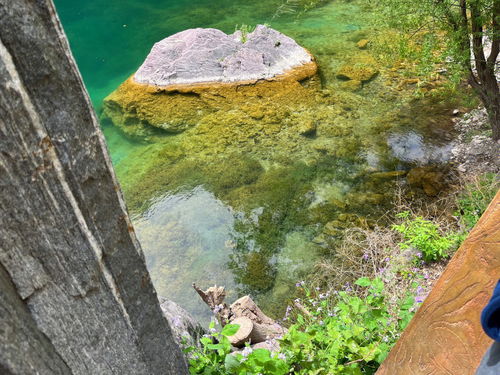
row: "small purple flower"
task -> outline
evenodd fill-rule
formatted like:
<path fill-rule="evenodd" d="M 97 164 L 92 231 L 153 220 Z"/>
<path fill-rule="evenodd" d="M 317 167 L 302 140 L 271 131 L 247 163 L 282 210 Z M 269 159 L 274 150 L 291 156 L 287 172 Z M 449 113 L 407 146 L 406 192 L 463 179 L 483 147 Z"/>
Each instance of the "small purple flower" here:
<path fill-rule="evenodd" d="M 429 277 L 428 273 L 425 273 L 424 275 L 424 279 L 427 279 L 425 280 L 429 279 Z"/>
<path fill-rule="evenodd" d="M 415 302 L 418 303 L 423 303 L 424 299 L 424 298 L 420 296 L 416 296 L 415 298 Z"/>
<path fill-rule="evenodd" d="M 389 262 L 390 261 L 390 257 L 386 257 L 384 260 L 385 262 Z"/>
<path fill-rule="evenodd" d="M 249 355 L 253 352 L 253 349 L 250 347 L 246 347 L 242 350 L 241 355 L 242 353 L 243 357 L 247 357 Z"/>
<path fill-rule="evenodd" d="M 369 258 L 369 254 L 368 253 L 364 253 L 362 257 L 363 260 L 368 260 Z"/>
<path fill-rule="evenodd" d="M 279 353 L 278 355 L 278 359 L 282 360 L 286 360 L 286 355 L 283 353 Z"/>
<path fill-rule="evenodd" d="M 379 273 L 381 273 L 381 274 L 385 272 L 386 270 L 386 268 L 385 267 L 381 267 L 380 269 L 379 267 Z"/>
<path fill-rule="evenodd" d="M 420 258 L 422 257 L 422 253 L 421 252 L 417 252 L 416 255 L 419 259 Z"/>
<path fill-rule="evenodd" d="M 318 287 L 314 288 L 318 291 L 321 289 Z"/>
<path fill-rule="evenodd" d="M 224 307 L 222 304 L 220 304 L 216 306 L 215 307 L 213 310 L 214 314 L 216 314 L 220 312 Z"/>

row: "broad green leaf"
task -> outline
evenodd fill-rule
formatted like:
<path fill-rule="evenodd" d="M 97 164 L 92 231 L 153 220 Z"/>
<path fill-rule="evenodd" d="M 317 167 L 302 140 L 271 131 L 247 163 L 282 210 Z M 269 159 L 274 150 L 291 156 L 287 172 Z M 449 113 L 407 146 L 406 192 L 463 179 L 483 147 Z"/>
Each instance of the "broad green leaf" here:
<path fill-rule="evenodd" d="M 363 277 L 356 280 L 355 284 L 363 287 L 367 287 L 371 285 L 371 282 L 369 278 L 367 277 Z"/>
<path fill-rule="evenodd" d="M 240 361 L 233 355 L 229 354 L 225 357 L 224 365 L 226 370 L 231 373 L 236 373 L 237 370 L 240 365 Z"/>
<path fill-rule="evenodd" d="M 222 329 L 221 334 L 225 336 L 232 336 L 238 332 L 240 325 L 236 324 L 228 324 Z"/>

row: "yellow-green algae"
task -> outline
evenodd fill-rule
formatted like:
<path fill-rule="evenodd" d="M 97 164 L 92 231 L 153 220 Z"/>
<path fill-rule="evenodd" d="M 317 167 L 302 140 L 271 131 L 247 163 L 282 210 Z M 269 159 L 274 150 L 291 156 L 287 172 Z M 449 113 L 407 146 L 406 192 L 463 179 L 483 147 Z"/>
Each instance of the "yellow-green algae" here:
<path fill-rule="evenodd" d="M 265 86 L 257 87 L 258 95 L 246 95 L 216 110 L 200 111 L 182 134 L 164 134 L 142 124 L 120 124 L 126 133 L 129 126 L 141 128 L 145 142 L 120 160 L 116 168 L 129 208 L 134 214 L 136 223 L 146 220 L 158 196 L 186 194 L 199 186 L 214 195 L 210 198 L 229 206 L 234 218 L 228 244 L 218 253 L 227 256 L 218 258 L 220 269 L 203 270 L 209 255 L 200 250 L 201 244 L 195 245 L 183 227 L 196 224 L 173 222 L 144 230 L 138 224 L 138 231 L 151 265 L 153 280 L 161 293 L 169 294 L 168 288 L 185 291 L 191 281 L 209 282 L 214 279 L 210 273 L 232 271 L 238 288 L 259 298 L 265 310 L 276 312 L 290 296 L 294 282 L 311 271 L 314 261 L 320 258 L 324 248 L 333 246 L 345 228 L 355 225 L 370 226 L 390 207 L 395 179 L 404 178 L 404 172 L 399 171 L 412 165 L 411 160 L 404 163 L 394 157 L 388 143 L 388 135 L 416 131 L 423 137 L 422 149 L 429 143 L 446 143 L 451 127 L 450 113 L 460 102 L 441 87 L 445 78 L 438 78 L 424 98 L 415 98 L 413 94 L 418 80 L 408 76 L 409 69 L 398 61 L 391 65 L 375 52 L 380 32 L 369 29 L 369 17 L 354 4 L 331 3 L 291 21 L 270 25 L 294 38 L 316 56 L 319 67 L 319 76 L 303 82 L 297 89 L 304 94 L 287 96 L 282 100 L 273 99 L 274 88 L 265 93 Z M 192 264 L 197 271 L 197 280 L 186 280 L 195 276 L 180 265 Z M 348 66 L 352 75 L 348 81 L 336 77 Z M 362 39 L 371 40 L 366 49 L 360 49 L 355 45 Z M 158 243 L 153 252 L 147 242 Z M 213 96 L 213 107 L 220 103 Z M 185 100 L 199 100 L 197 96 Z M 199 215 L 210 215 L 202 210 Z"/>

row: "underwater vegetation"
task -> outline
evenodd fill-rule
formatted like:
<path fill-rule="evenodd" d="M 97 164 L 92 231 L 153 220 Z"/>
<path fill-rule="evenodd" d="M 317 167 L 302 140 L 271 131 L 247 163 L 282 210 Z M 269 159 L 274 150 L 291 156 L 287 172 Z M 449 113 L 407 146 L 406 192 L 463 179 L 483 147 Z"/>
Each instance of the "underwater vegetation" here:
<path fill-rule="evenodd" d="M 111 42 L 109 51 L 96 50 L 96 54 L 110 60 L 97 70 L 83 49 L 76 48 L 76 56 L 97 108 L 101 108 L 102 99 L 116 89 L 140 64 L 154 42 L 174 33 L 192 27 L 214 27 L 230 33 L 238 25 L 253 25 L 265 23 L 291 37 L 313 54 L 319 67 L 317 76 L 277 90 L 272 84 L 252 87 L 246 93 L 236 92 L 230 101 L 221 100 L 218 91 L 204 94 L 207 105 L 192 113 L 192 106 L 201 103 L 196 96 L 182 96 L 174 109 L 165 107 L 165 93 L 157 94 L 147 106 L 148 121 L 159 123 L 164 110 L 177 111 L 179 132 L 166 132 L 118 111 L 101 117 L 117 175 L 145 253 L 155 286 L 161 295 L 171 297 L 199 317 L 204 315 L 201 308 L 189 304 L 193 296 L 180 296 L 194 280 L 198 285 L 225 284 L 231 290 L 253 294 L 267 313 L 278 314 L 294 290 L 294 283 L 311 273 L 315 263 L 338 246 L 346 230 L 355 227 L 369 228 L 386 220 L 384 213 L 392 207 L 396 182 L 404 180 L 408 170 L 417 165 L 444 162 L 453 133 L 451 115 L 453 109 L 467 107 L 468 96 L 445 86 L 447 76 L 440 74 L 435 80 L 421 84 L 411 65 L 400 59 L 391 59 L 382 45 L 391 35 L 372 21 L 377 15 L 369 12 L 357 1 L 307 2 L 282 0 L 249 2 L 231 1 L 209 2 L 165 2 L 162 6 L 148 0 L 130 10 L 126 21 L 117 21 L 121 29 L 113 31 L 116 38 L 123 33 L 129 40 L 116 50 Z M 149 20 L 147 32 L 141 35 L 142 26 L 131 21 L 130 15 L 138 12 Z M 83 25 L 71 20 L 76 27 L 66 24 L 72 44 L 78 44 L 76 36 Z M 92 10 L 97 18 L 98 1 L 85 5 L 84 11 Z M 131 103 L 139 99 L 136 92 L 131 92 Z M 183 113 L 184 108 L 191 108 L 189 114 Z M 119 6 L 112 0 L 107 6 Z"/>

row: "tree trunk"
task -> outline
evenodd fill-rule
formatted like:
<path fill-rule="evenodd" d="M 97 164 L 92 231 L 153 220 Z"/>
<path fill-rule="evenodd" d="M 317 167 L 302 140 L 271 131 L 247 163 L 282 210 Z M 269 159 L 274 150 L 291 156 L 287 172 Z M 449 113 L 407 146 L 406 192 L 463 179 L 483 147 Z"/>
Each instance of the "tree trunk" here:
<path fill-rule="evenodd" d="M 488 22 L 487 17 L 489 16 L 485 10 L 481 8 L 479 4 L 472 2 L 469 3 L 470 15 L 470 20 L 472 35 L 472 50 L 474 57 L 473 64 L 475 67 L 476 72 L 474 72 L 471 58 L 469 62 L 470 73 L 469 82 L 479 96 L 487 111 L 492 129 L 492 136 L 494 140 L 500 140 L 500 91 L 496 77 L 495 70 L 500 49 L 500 26 L 497 19 L 500 8 L 500 0 L 495 0 L 492 9 L 492 14 L 491 25 L 485 26 Z M 484 30 L 489 27 L 493 27 L 493 37 L 491 41 L 490 55 L 487 57 L 485 53 Z M 461 16 L 466 19 L 465 27 L 467 24 L 467 10 Z"/>
<path fill-rule="evenodd" d="M 0 330 L 0 374 L 187 374 L 185 360 L 173 339 L 170 328 L 163 316 L 144 261 L 144 257 L 131 226 L 96 117 L 69 49 L 51 0 L 0 0 Z"/>
<path fill-rule="evenodd" d="M 500 100 L 495 100 L 497 101 L 494 101 L 486 107 L 487 109 L 490 122 L 492 129 L 492 136 L 494 140 L 499 141 L 500 139 Z"/>
<path fill-rule="evenodd" d="M 483 80 L 479 82 L 473 75 L 469 80 L 469 81 L 479 96 L 487 112 L 492 130 L 492 138 L 497 141 L 500 140 L 500 92 L 496 78 L 496 77 L 493 71 L 487 71 L 482 73 Z"/>

